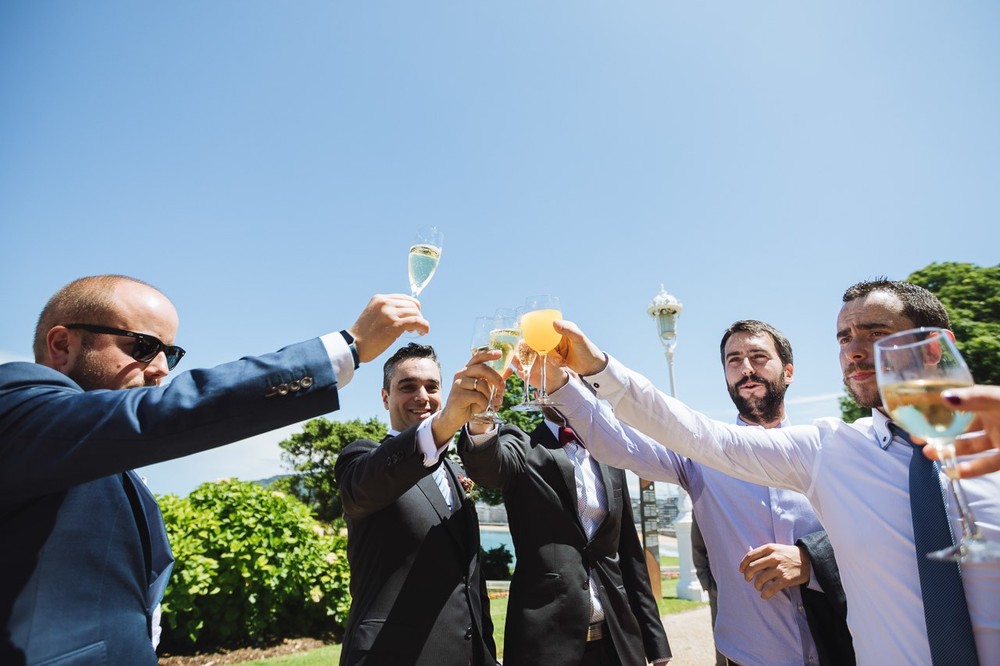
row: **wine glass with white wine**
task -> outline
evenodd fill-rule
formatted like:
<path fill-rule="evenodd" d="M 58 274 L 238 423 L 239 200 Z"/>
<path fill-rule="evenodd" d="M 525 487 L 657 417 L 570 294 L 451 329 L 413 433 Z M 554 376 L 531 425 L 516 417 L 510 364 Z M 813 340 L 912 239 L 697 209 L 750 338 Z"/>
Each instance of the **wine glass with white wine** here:
<path fill-rule="evenodd" d="M 956 500 L 963 531 L 961 540 L 954 546 L 926 554 L 929 559 L 965 562 L 987 562 L 1000 561 L 1000 544 L 986 541 L 976 524 L 974 515 L 962 489 L 957 468 L 954 443 L 972 421 L 973 414 L 955 409 L 941 397 L 941 392 L 947 389 L 973 386 L 973 378 L 948 331 L 938 328 L 927 327 L 903 331 L 878 340 L 875 344 L 876 376 L 884 406 L 894 421 L 912 435 L 921 439 L 936 449 Z"/>
<path fill-rule="evenodd" d="M 519 332 L 516 328 L 516 316 L 499 311 L 492 317 L 478 317 L 475 321 L 472 342 L 472 354 L 491 349 L 498 349 L 502 354 L 498 359 L 487 361 L 487 365 L 502 375 L 512 361 L 519 336 Z M 500 424 L 502 420 L 493 408 L 493 402 L 495 395 L 495 387 L 491 385 L 490 390 L 489 402 L 486 411 L 473 415 L 473 420 L 489 423 Z"/>

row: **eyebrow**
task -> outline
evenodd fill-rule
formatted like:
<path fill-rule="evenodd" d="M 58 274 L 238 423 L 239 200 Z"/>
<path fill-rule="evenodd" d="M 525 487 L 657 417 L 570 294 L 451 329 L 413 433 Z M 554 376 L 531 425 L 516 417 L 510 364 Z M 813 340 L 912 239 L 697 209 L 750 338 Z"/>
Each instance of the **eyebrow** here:
<path fill-rule="evenodd" d="M 727 353 L 725 357 L 727 360 L 734 357 L 741 357 L 745 355 L 749 355 L 762 353 L 765 354 L 770 355 L 771 352 L 765 348 L 758 347 L 750 349 L 745 352 L 734 351 Z"/>
<path fill-rule="evenodd" d="M 863 331 L 867 331 L 886 328 L 890 326 L 888 323 L 878 322 L 872 322 L 868 323 L 859 323 L 853 327 Z M 836 335 L 837 338 L 843 337 L 850 331 L 849 327 L 838 331 Z"/>

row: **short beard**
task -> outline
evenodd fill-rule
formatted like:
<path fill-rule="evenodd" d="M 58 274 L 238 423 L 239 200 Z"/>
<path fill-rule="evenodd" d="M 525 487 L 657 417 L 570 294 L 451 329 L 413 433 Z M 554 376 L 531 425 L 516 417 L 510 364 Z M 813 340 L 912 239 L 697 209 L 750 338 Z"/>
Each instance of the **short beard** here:
<path fill-rule="evenodd" d="M 866 395 L 861 395 L 858 391 L 853 388 L 849 382 L 848 377 L 850 374 L 858 370 L 871 370 L 874 368 L 869 365 L 850 365 L 844 372 L 844 382 L 845 388 L 850 396 L 859 407 L 870 409 L 877 409 L 882 407 L 882 399 L 877 387 L 871 392 L 866 391 Z"/>
<path fill-rule="evenodd" d="M 845 380 L 845 387 L 848 393 L 853 400 L 859 407 L 867 409 L 877 409 L 882 407 L 882 401 L 880 393 L 876 390 L 866 395 L 862 396 Z"/>
<path fill-rule="evenodd" d="M 751 375 L 728 387 L 729 393 L 743 421 L 761 425 L 774 422 L 781 418 L 785 393 L 788 388 L 783 376 L 773 382 L 766 380 L 758 375 Z M 740 386 L 750 380 L 765 386 L 765 394 L 761 399 L 744 397 L 738 390 Z"/>

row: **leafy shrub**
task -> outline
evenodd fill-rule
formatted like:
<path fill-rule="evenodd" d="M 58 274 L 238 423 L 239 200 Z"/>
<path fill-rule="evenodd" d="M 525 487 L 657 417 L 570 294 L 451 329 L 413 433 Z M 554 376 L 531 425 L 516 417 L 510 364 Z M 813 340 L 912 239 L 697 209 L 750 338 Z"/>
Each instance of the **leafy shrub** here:
<path fill-rule="evenodd" d="M 482 575 L 488 580 L 511 580 L 511 565 L 513 561 L 513 556 L 504 545 L 499 545 L 487 551 L 481 548 L 481 552 L 482 564 L 481 563 Z"/>
<path fill-rule="evenodd" d="M 185 499 L 170 494 L 159 498 L 176 561 L 163 604 L 163 649 L 176 653 L 204 649 L 266 643 L 285 637 L 337 633 L 344 628 L 350 603 L 346 537 L 313 519 L 308 507 L 295 498 L 251 483 L 234 480 L 202 484 Z"/>

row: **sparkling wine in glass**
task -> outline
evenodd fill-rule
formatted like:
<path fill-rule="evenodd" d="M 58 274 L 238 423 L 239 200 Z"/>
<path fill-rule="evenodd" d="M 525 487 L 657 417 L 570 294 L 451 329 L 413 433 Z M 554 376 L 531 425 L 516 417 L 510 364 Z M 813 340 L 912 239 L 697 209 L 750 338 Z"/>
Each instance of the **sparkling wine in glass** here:
<path fill-rule="evenodd" d="M 519 337 L 519 333 L 516 327 L 516 318 L 510 315 L 504 315 L 500 311 L 493 317 L 479 317 L 475 320 L 472 347 L 473 354 L 490 349 L 497 349 L 501 351 L 500 358 L 486 362 L 492 369 L 501 374 L 505 371 L 512 361 Z M 495 387 L 491 385 L 489 404 L 484 412 L 473 415 L 473 419 L 481 422 L 494 423 L 502 423 L 502 420 L 493 408 L 493 402 L 495 395 Z"/>
<path fill-rule="evenodd" d="M 521 318 L 523 315 L 523 308 L 519 308 L 517 311 L 519 338 L 515 354 L 522 372 L 522 379 L 523 391 L 522 400 L 511 408 L 515 411 L 538 411 L 539 408 L 532 404 L 530 398 L 530 373 L 538 355 L 536 351 L 529 346 L 525 341 L 523 335 L 523 328 L 521 324 Z"/>
<path fill-rule="evenodd" d="M 553 321 L 563 318 L 558 297 L 547 295 L 540 295 L 527 298 L 521 316 L 521 329 L 525 343 L 538 354 L 540 366 L 540 384 L 535 399 L 529 403 L 537 407 L 556 404 L 548 395 L 546 389 L 546 355 L 557 346 L 561 339 L 561 334 L 554 329 Z"/>
<path fill-rule="evenodd" d="M 936 449 L 956 500 L 963 531 L 961 540 L 955 546 L 926 554 L 930 559 L 969 562 L 1000 561 L 1000 545 L 986 541 L 976 524 L 974 515 L 965 497 L 956 467 L 955 440 L 967 427 L 974 416 L 970 413 L 955 409 L 939 395 L 946 389 L 972 386 L 974 381 L 949 332 L 943 329 L 929 327 L 903 331 L 878 340 L 875 345 L 876 375 L 884 406 L 894 421 L 912 435 L 924 440 Z"/>
<path fill-rule="evenodd" d="M 435 273 L 439 262 L 442 250 L 443 235 L 436 227 L 430 226 L 419 229 L 410 247 L 408 257 L 408 270 L 411 294 L 415 299 L 429 282 Z"/>

